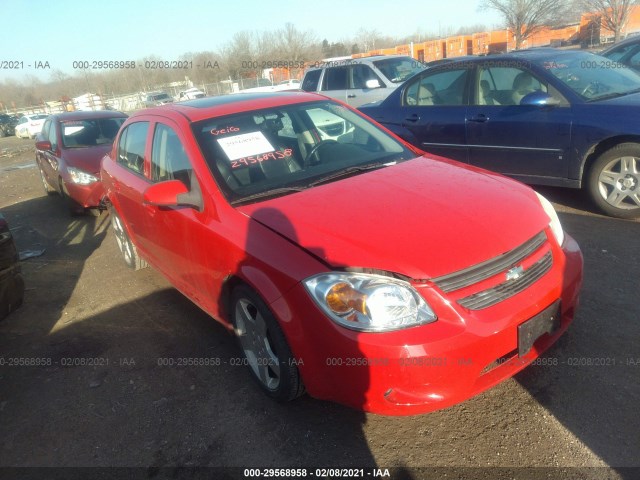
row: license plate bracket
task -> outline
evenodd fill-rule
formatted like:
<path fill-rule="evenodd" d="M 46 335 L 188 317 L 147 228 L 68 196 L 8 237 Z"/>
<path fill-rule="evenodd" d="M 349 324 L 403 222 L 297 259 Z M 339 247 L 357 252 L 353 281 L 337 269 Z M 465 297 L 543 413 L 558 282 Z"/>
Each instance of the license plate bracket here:
<path fill-rule="evenodd" d="M 522 357 L 528 354 L 536 340 L 546 333 L 553 334 L 560 326 L 560 300 L 557 300 L 543 311 L 523 323 L 518 326 L 518 356 Z"/>

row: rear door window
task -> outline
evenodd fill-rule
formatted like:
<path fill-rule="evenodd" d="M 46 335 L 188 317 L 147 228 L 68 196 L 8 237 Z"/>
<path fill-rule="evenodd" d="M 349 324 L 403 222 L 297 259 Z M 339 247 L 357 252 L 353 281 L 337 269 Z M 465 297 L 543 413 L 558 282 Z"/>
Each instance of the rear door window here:
<path fill-rule="evenodd" d="M 405 105 L 414 106 L 453 105 L 464 105 L 466 101 L 465 95 L 469 71 L 466 67 L 461 69 L 448 69 L 430 74 L 424 74 L 417 78 L 406 88 L 404 100 Z"/>

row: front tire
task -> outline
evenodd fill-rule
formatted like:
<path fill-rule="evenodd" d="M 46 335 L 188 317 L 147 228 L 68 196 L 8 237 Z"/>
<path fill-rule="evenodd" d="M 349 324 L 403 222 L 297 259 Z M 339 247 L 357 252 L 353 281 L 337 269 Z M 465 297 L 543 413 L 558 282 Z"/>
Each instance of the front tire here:
<path fill-rule="evenodd" d="M 248 286 L 240 285 L 233 290 L 232 297 L 232 319 L 234 331 L 254 378 L 265 393 L 278 401 L 291 401 L 304 393 L 304 388 L 294 359 L 285 337 L 277 321 L 262 299 Z"/>
<path fill-rule="evenodd" d="M 640 217 L 640 144 L 632 143 L 623 143 L 613 147 L 599 156 L 593 164 L 589 172 L 587 183 L 587 189 L 594 203 L 607 215 L 627 219 Z"/>
<path fill-rule="evenodd" d="M 59 192 L 69 213 L 69 215 L 73 217 L 81 215 L 84 213 L 84 208 L 76 202 L 70 197 L 62 179 L 63 178 L 59 178 Z"/>
<path fill-rule="evenodd" d="M 56 193 L 57 193 L 56 189 L 52 187 L 51 186 L 47 181 L 43 171 L 42 170 L 40 166 L 38 166 L 38 168 L 41 178 L 44 189 L 46 194 L 48 195 L 52 195 Z"/>
<path fill-rule="evenodd" d="M 110 212 L 111 221 L 117 244 L 125 262 L 128 267 L 134 270 L 139 270 L 148 266 L 147 262 L 140 257 L 135 246 L 131 240 L 126 230 L 122 221 L 113 207 Z"/>

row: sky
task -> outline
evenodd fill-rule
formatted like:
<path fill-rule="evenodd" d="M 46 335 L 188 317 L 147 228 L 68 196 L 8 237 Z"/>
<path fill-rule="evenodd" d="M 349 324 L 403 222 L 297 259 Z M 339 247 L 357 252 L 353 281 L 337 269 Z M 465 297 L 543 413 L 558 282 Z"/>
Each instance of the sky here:
<path fill-rule="evenodd" d="M 73 75 L 73 61 L 117 61 L 138 60 L 153 54 L 164 60 L 178 60 L 185 52 L 218 51 L 239 31 L 263 31 L 280 28 L 287 22 L 293 23 L 299 30 L 313 32 L 319 40 L 334 42 L 353 37 L 359 29 L 376 30 L 383 35 L 401 37 L 418 32 L 437 34 L 451 28 L 480 24 L 498 28 L 502 20 L 496 12 L 478 10 L 479 0 L 404 0 L 397 2 L 390 0 L 333 0 L 311 1 L 289 0 L 226 0 L 220 1 L 184 0 L 173 2 L 152 0 L 0 0 L 0 15 L 3 21 L 0 30 L 0 81 L 8 79 L 23 80 L 26 75 L 34 75 L 44 81 L 50 80 L 53 69 Z"/>

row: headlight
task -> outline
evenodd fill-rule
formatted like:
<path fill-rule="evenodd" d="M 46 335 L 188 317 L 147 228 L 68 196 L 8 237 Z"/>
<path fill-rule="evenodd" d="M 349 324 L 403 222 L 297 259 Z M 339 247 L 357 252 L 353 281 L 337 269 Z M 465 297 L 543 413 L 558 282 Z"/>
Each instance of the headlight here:
<path fill-rule="evenodd" d="M 536 196 L 537 195 L 544 210 L 550 218 L 550 223 L 549 225 L 559 245 L 562 246 L 564 239 L 564 233 L 560 221 L 554 208 L 552 204 L 543 196 L 536 192 Z"/>
<path fill-rule="evenodd" d="M 87 185 L 98 181 L 98 179 L 94 176 L 76 168 L 68 167 L 67 170 L 70 176 L 73 183 L 83 185 Z"/>
<path fill-rule="evenodd" d="M 401 329 L 433 322 L 437 319 L 436 315 L 414 288 L 409 283 L 383 276 L 342 272 L 333 272 L 310 277 L 303 282 L 310 295 L 327 315 L 338 324 L 351 329 L 360 331 L 381 332 Z"/>

